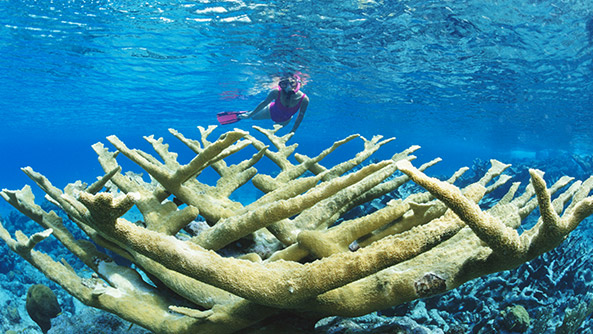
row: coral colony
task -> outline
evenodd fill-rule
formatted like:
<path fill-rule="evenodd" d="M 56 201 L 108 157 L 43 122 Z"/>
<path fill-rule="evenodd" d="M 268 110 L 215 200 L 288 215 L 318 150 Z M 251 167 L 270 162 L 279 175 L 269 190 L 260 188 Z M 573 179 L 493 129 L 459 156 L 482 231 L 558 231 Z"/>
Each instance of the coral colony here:
<path fill-rule="evenodd" d="M 377 136 L 369 140 L 356 134 L 339 141 L 313 158 L 295 152 L 297 145 L 286 145 L 292 134 L 277 136 L 278 127 L 270 130 L 254 127 L 273 145 L 272 149 L 250 133 L 240 130 L 229 131 L 212 142 L 207 139 L 216 127 L 200 128 L 201 138 L 195 141 L 171 129 L 171 133 L 196 153 L 194 158 L 184 165 L 161 139 L 146 137 L 158 156 L 128 147 L 114 135 L 107 138 L 117 151 L 111 151 L 101 143 L 92 145 L 106 174 L 89 186 L 78 181 L 59 190 L 45 177 L 28 166 L 22 170 L 47 194 L 47 198 L 64 211 L 91 240 L 77 240 L 56 213 L 44 211 L 35 201 L 29 186 L 17 191 L 3 190 L 1 196 L 46 230 L 27 236 L 17 230 L 14 239 L 2 226 L 0 235 L 10 248 L 86 305 L 106 310 L 156 333 L 232 333 L 274 316 L 290 314 L 316 319 L 330 315 L 357 316 L 454 289 L 463 283 L 486 274 L 512 269 L 558 246 L 583 219 L 593 213 L 593 197 L 587 197 L 593 185 L 593 177 L 581 182 L 564 176 L 548 188 L 539 170 L 530 170 L 530 185 L 507 184 L 508 191 L 484 211 L 477 203 L 511 178 L 501 173 L 509 166 L 492 159 L 490 168 L 477 182 L 460 188 L 453 185 L 466 169 L 461 169 L 445 182 L 422 173 L 439 159 L 416 168 L 411 164 L 416 145 L 384 161 L 361 164 L 389 140 Z M 49 255 L 34 250 L 35 245 L 52 234 L 95 273 L 90 277 L 80 277 L 66 261 L 56 262 Z M 364 140 L 364 148 L 352 158 L 328 169 L 320 164 L 321 160 L 341 145 L 357 138 Z M 410 180 L 419 186 L 416 192 L 366 211 L 358 209 L 396 190 Z M 250 181 L 264 194 L 247 206 L 229 198 L 234 191 Z M 124 173 L 116 158 L 120 153 L 150 174 L 150 183 L 133 173 Z M 258 173 L 254 165 L 262 159 L 269 159 L 280 169 L 274 176 Z M 538 207 L 541 216 L 533 227 L 519 234 L 520 223 Z M 252 157 L 233 165 L 227 164 L 237 152 L 249 146 L 256 148 Z M 214 186 L 200 182 L 198 176 L 209 166 L 220 176 Z M 135 223 L 122 218 L 135 205 L 142 217 Z M 130 266 L 117 265 L 113 257 L 122 257 L 134 263 Z"/>

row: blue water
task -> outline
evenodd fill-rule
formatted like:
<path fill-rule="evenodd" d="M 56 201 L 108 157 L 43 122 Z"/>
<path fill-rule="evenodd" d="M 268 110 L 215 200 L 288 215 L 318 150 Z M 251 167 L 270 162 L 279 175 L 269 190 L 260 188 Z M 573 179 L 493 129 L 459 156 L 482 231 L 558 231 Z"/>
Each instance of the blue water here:
<path fill-rule="evenodd" d="M 143 145 L 141 136 L 153 134 L 175 141 L 166 129 L 175 128 L 190 137 L 198 137 L 196 127 L 216 124 L 215 114 L 220 111 L 253 109 L 266 95 L 275 76 L 287 71 L 301 71 L 308 80 L 303 89 L 311 99 L 309 110 L 294 139 L 301 144 L 300 151 L 312 155 L 336 140 L 355 132 L 370 137 L 375 134 L 399 138 L 383 150 L 385 157 L 414 143 L 424 147 L 417 153 L 422 162 L 441 155 L 445 160 L 440 166 L 452 169 L 467 165 L 475 158 L 504 158 L 517 152 L 530 156 L 562 150 L 577 153 L 592 153 L 593 54 L 593 8 L 589 0 L 563 1 L 244 1 L 7 1 L 0 1 L 0 116 L 0 188 L 19 188 L 28 181 L 18 168 L 29 165 L 48 176 L 58 187 L 80 178 L 89 182 L 102 172 L 90 145 L 115 133 L 133 148 Z M 238 122 L 243 129 L 272 123 Z M 221 134 L 229 126 L 216 130 Z"/>

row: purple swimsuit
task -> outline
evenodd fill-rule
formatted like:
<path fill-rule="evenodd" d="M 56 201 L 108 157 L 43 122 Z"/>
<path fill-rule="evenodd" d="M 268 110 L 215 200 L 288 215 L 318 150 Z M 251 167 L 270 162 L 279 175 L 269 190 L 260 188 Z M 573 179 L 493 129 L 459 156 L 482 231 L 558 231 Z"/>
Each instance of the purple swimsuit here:
<path fill-rule="evenodd" d="M 301 103 L 303 99 L 306 95 L 304 93 L 298 103 L 298 104 L 293 107 L 286 107 L 281 103 L 280 92 L 279 92 L 278 96 L 275 101 L 272 102 L 269 107 L 270 116 L 273 121 L 277 123 L 283 123 L 291 119 L 292 116 L 299 110 Z"/>

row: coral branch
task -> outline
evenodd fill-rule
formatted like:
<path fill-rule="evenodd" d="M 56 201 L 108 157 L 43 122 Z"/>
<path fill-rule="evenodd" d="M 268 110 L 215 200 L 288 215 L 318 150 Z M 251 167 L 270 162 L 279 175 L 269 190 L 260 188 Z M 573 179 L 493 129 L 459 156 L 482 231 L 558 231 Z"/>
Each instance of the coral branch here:
<path fill-rule="evenodd" d="M 157 333 L 233 333 L 281 313 L 294 313 L 316 318 L 328 315 L 361 315 L 412 300 L 445 292 L 479 276 L 513 268 L 559 245 L 582 220 L 593 213 L 593 176 L 583 182 L 564 176 L 548 188 L 540 171 L 530 170 L 531 182 L 525 187 L 514 181 L 500 199 L 494 197 L 512 178 L 502 173 L 510 166 L 495 160 L 478 181 L 459 188 L 467 168 L 460 168 L 446 182 L 424 174 L 440 157 L 414 168 L 416 145 L 394 154 L 388 160 L 362 165 L 371 155 L 394 139 L 375 136 L 370 140 L 355 134 L 336 142 L 312 157 L 296 152 L 298 144 L 288 144 L 293 135 L 278 136 L 279 126 L 271 130 L 255 127 L 255 135 L 239 130 L 227 132 L 214 141 L 208 139 L 217 127 L 199 128 L 199 140 L 190 139 L 173 129 L 169 131 L 195 154 L 183 164 L 183 157 L 171 151 L 163 138 L 146 137 L 156 155 L 128 147 L 115 135 L 107 138 L 117 151 L 110 151 L 101 142 L 92 146 L 105 173 L 89 186 L 79 180 L 59 190 L 46 177 L 28 167 L 22 169 L 46 194 L 46 198 L 58 206 L 89 238 L 77 241 L 55 212 L 47 212 L 37 205 L 30 187 L 15 191 L 3 189 L 0 196 L 40 225 L 44 231 L 28 236 L 17 230 L 14 237 L 0 224 L 0 238 L 14 251 L 85 304 L 111 312 Z M 90 277 L 79 276 L 68 264 L 56 262 L 33 248 L 51 234 L 95 273 Z M 359 153 L 334 166 L 322 166 L 321 161 L 342 145 L 354 145 L 359 137 L 364 143 Z M 245 206 L 229 196 L 250 181 L 265 194 Z M 121 169 L 119 152 L 148 173 L 149 179 Z M 95 243 L 131 261 L 135 266 L 119 266 L 95 247 Z M 534 226 L 520 234 L 518 230 L 538 206 L 541 217 Z M 269 159 L 278 169 L 266 175 L 254 168 L 263 159 Z M 203 183 L 206 168 L 213 168 L 216 182 Z M 240 153 L 245 157 L 232 166 L 227 159 Z M 135 207 L 142 215 L 129 222 L 130 210 Z M 410 180 L 426 190 L 404 185 Z M 141 269 L 151 278 L 148 284 L 140 273 Z M 264 136 L 267 144 L 255 136 Z"/>

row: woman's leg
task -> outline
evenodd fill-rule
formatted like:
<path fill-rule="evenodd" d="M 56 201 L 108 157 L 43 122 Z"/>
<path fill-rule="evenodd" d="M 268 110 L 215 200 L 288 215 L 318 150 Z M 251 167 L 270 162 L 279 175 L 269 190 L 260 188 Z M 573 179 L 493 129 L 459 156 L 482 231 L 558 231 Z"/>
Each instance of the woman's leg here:
<path fill-rule="evenodd" d="M 249 115 L 249 118 L 256 120 L 271 119 L 270 112 L 270 105 L 268 105 L 260 110 L 259 112 Z"/>

